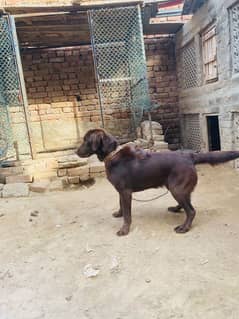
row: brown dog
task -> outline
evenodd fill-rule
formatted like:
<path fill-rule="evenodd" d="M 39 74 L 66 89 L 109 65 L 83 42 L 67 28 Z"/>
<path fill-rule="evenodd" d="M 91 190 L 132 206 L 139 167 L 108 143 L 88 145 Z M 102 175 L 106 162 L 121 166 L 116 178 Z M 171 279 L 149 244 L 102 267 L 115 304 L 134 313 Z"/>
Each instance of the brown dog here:
<path fill-rule="evenodd" d="M 239 157 L 239 151 L 232 151 L 199 153 L 167 152 L 158 153 L 156 152 L 147 152 L 142 149 L 132 146 L 126 146 L 117 151 L 118 144 L 115 138 L 101 129 L 95 129 L 87 132 L 85 136 L 82 144 L 76 151 L 77 155 L 81 157 L 87 157 L 93 154 L 97 154 L 99 160 L 105 162 L 106 173 L 108 179 L 119 193 L 120 199 L 120 210 L 112 215 L 115 217 L 119 217 L 123 216 L 124 220 L 123 226 L 117 233 L 120 237 L 129 233 L 131 222 L 131 209 L 132 193 L 151 188 L 156 188 L 164 186 L 170 191 L 172 195 L 178 203 L 178 206 L 168 208 L 173 212 L 178 212 L 183 208 L 186 213 L 186 219 L 183 224 L 175 228 L 176 233 L 184 233 L 189 231 L 196 213 L 194 208 L 191 203 L 191 194 L 197 183 L 197 176 L 195 164 L 201 164 L 206 163 L 215 165 L 235 159 Z"/>

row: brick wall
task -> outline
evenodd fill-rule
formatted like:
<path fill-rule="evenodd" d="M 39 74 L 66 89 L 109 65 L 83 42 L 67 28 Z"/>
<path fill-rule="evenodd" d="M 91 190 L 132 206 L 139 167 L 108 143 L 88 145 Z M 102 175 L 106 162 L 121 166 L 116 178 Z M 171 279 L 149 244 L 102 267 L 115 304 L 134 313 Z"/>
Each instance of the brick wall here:
<path fill-rule="evenodd" d="M 168 142 L 171 149 L 175 149 L 179 147 L 180 140 L 179 139 L 180 134 L 179 127 L 178 91 L 176 70 L 174 37 L 160 37 L 156 38 L 152 36 L 145 39 L 145 45 L 147 61 L 147 66 L 149 82 L 149 86 L 152 102 L 160 105 L 152 113 L 152 119 L 158 121 L 162 125 L 166 141 Z"/>
<path fill-rule="evenodd" d="M 59 148 L 70 147 L 90 128 L 97 127 L 101 124 L 100 110 L 96 87 L 91 48 L 86 46 L 75 48 L 27 51 L 22 53 L 22 59 L 28 99 L 33 138 L 37 151 L 41 151 Z M 178 143 L 178 109 L 177 84 L 175 72 L 174 39 L 170 37 L 161 37 L 157 39 L 145 38 L 147 60 L 147 64 L 151 98 L 154 102 L 159 102 L 161 106 L 153 112 L 153 118 L 160 121 L 167 133 L 167 141 L 175 148 Z M 127 112 L 119 110 L 113 114 L 110 109 L 103 118 L 114 126 L 120 126 L 122 136 L 129 125 Z M 12 115 L 15 122 L 19 115 L 16 111 Z"/>
<path fill-rule="evenodd" d="M 27 92 L 28 100 L 30 107 L 30 113 L 32 121 L 46 120 L 76 117 L 88 121 L 100 121 L 98 97 L 96 89 L 92 57 L 92 53 L 90 47 L 86 46 L 81 48 L 60 50 L 52 50 L 30 51 L 22 55 L 23 66 Z"/>

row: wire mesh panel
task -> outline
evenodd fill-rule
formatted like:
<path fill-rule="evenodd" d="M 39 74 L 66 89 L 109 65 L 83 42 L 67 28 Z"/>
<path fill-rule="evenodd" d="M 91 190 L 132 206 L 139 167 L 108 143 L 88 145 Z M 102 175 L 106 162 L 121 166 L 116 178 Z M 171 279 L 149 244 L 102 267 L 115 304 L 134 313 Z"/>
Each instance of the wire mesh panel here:
<path fill-rule="evenodd" d="M 184 114 L 182 118 L 182 140 L 184 148 L 193 150 L 198 151 L 202 150 L 201 149 L 201 138 L 200 121 L 199 114 Z"/>
<path fill-rule="evenodd" d="M 230 10 L 230 17 L 231 33 L 231 37 L 232 55 L 232 68 L 234 73 L 238 73 L 239 71 L 239 3 L 236 3 Z"/>
<path fill-rule="evenodd" d="M 178 70 L 179 74 L 179 85 L 184 89 L 195 87 L 198 85 L 198 76 L 197 72 L 196 55 L 196 51 L 194 41 L 191 41 L 191 42 L 181 49 L 180 53 L 179 62 L 179 66 Z"/>
<path fill-rule="evenodd" d="M 7 158 L 14 159 L 16 154 L 14 146 L 18 145 L 19 154 L 28 154 L 30 153 L 28 136 L 22 98 L 21 87 L 18 74 L 18 69 L 16 61 L 15 52 L 10 24 L 8 17 L 2 16 L 0 19 L 0 159 Z"/>
<path fill-rule="evenodd" d="M 92 10 L 88 11 L 91 31 L 91 36 L 96 75 L 98 83 L 99 95 L 102 113 L 102 119 L 104 127 L 116 135 L 122 136 L 123 133 L 128 136 L 133 133 L 140 122 L 142 118 L 144 110 L 150 107 L 150 103 L 146 73 L 146 64 L 143 37 L 141 15 L 141 11 L 139 6 L 131 6 L 127 7 Z"/>

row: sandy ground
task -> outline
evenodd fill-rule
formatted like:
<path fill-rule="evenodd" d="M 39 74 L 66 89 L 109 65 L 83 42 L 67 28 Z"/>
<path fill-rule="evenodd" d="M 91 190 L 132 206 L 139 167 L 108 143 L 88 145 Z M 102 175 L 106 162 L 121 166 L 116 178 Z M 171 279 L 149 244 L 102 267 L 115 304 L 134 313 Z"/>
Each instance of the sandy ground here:
<path fill-rule="evenodd" d="M 112 218 L 111 213 L 118 208 L 117 194 L 111 185 L 104 179 L 99 180 L 92 187 L 81 190 L 40 195 L 22 199 L 1 199 L 0 216 L 0 319 L 92 319 L 163 319 L 176 318 L 239 319 L 239 173 L 227 167 L 199 167 L 199 184 L 193 196 L 193 202 L 197 210 L 197 215 L 192 230 L 185 235 L 177 234 L 172 229 L 183 221 L 185 215 L 168 213 L 166 207 L 175 203 L 170 194 L 151 203 L 133 203 L 133 228 L 128 236 L 120 238 L 115 235 L 121 224 L 122 220 Z M 100 271 L 95 278 L 87 278 L 84 273 L 84 267 L 89 264 Z M 163 190 L 152 190 L 134 195 L 138 198 L 148 198 L 163 192 Z M 29 216 L 35 209 L 40 213 L 37 217 Z"/>

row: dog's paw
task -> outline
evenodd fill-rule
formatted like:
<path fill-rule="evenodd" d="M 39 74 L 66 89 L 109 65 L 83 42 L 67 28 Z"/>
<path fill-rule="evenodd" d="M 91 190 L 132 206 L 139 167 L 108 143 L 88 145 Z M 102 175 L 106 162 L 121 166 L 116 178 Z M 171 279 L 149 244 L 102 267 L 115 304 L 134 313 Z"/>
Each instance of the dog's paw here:
<path fill-rule="evenodd" d="M 129 232 L 129 226 L 123 226 L 117 233 L 118 236 L 124 236 L 128 234 Z"/>
<path fill-rule="evenodd" d="M 185 233 L 189 231 L 190 229 L 190 228 L 184 225 L 180 225 L 178 226 L 174 229 L 176 233 Z"/>
<path fill-rule="evenodd" d="M 122 217 L 123 215 L 121 211 L 120 210 L 115 212 L 112 214 L 113 217 L 118 218 Z"/>

